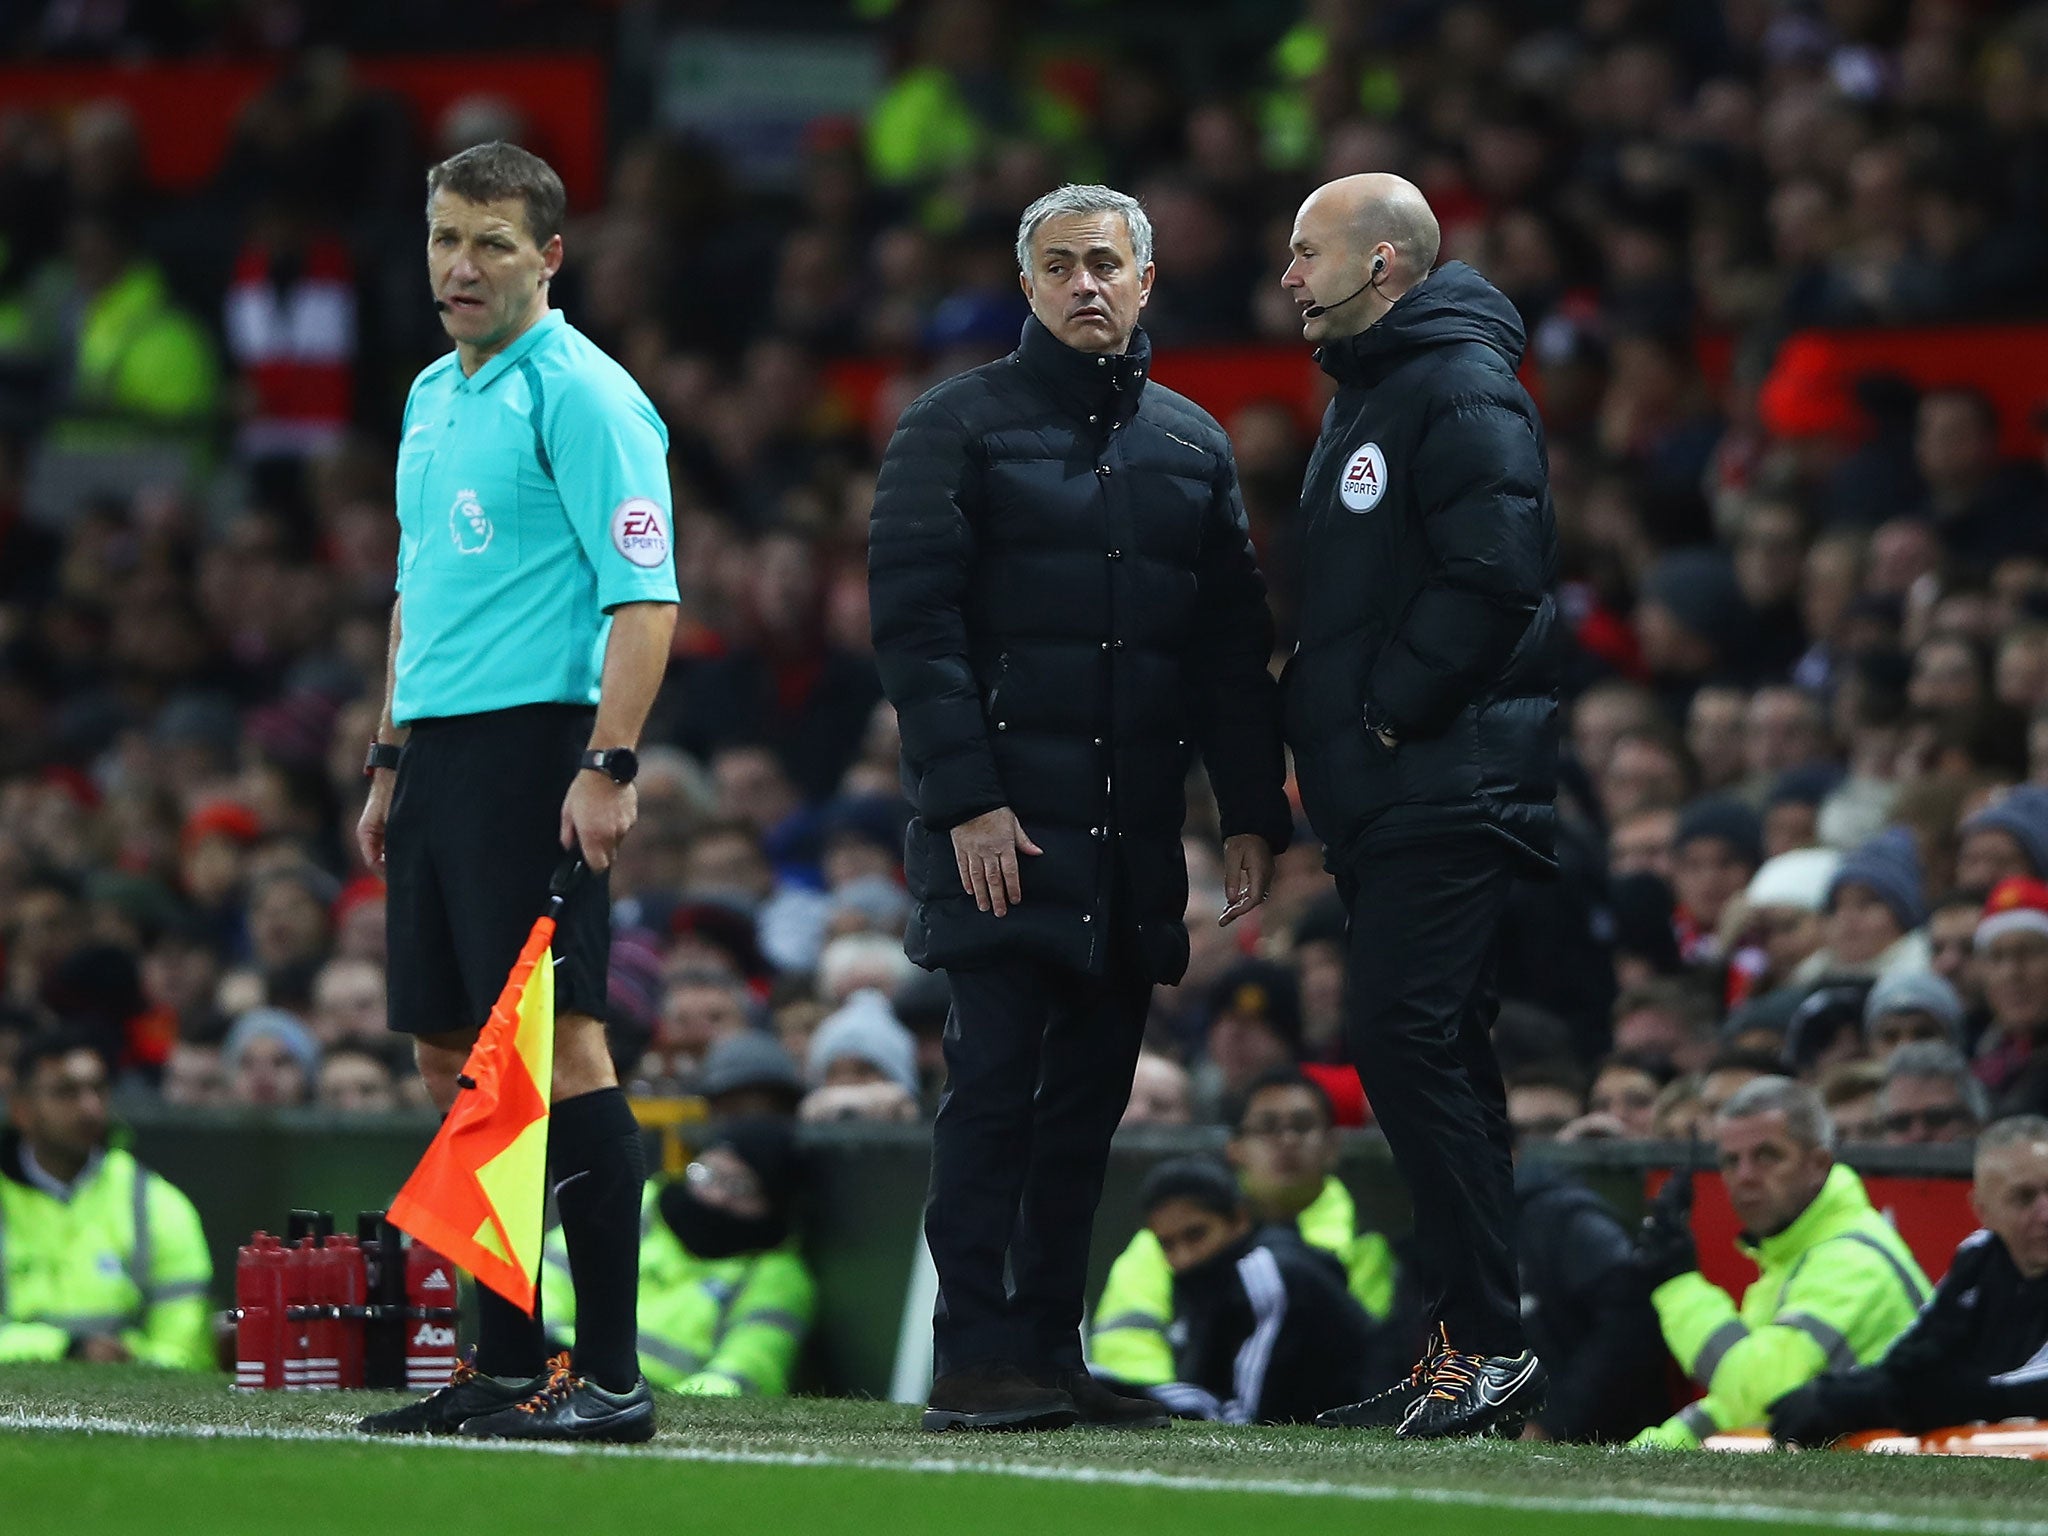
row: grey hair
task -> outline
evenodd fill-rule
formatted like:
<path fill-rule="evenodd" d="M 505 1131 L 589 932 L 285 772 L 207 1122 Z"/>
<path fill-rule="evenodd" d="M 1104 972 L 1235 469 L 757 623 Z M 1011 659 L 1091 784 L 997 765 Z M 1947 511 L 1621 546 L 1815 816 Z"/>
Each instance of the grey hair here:
<path fill-rule="evenodd" d="M 1723 1122 L 1776 1112 L 1783 1114 L 1789 1131 L 1799 1143 L 1832 1152 L 1836 1144 L 1835 1125 L 1818 1090 L 1788 1077 L 1772 1076 L 1753 1080 L 1735 1092 L 1722 1106 L 1717 1118 Z"/>
<path fill-rule="evenodd" d="M 1887 1059 L 1880 1096 L 1881 1106 L 1887 1102 L 1891 1085 L 1902 1078 L 1938 1079 L 1952 1082 L 1973 1120 L 1980 1125 L 1990 1116 L 1990 1101 L 1987 1089 L 1972 1073 L 1966 1060 L 1954 1046 L 1942 1041 L 1915 1041 L 1899 1048 Z"/>
<path fill-rule="evenodd" d="M 1999 1119 L 1984 1129 L 1977 1140 L 1976 1151 L 1978 1158 L 2016 1144 L 2048 1143 L 2048 1117 L 2032 1114 L 2018 1114 Z"/>
<path fill-rule="evenodd" d="M 1066 184 L 1036 199 L 1024 212 L 1020 220 L 1016 243 L 1016 254 L 1020 272 L 1031 271 L 1032 243 L 1039 226 L 1048 218 L 1072 214 L 1117 213 L 1125 219 L 1137 264 L 1141 269 L 1152 262 L 1154 239 L 1151 223 L 1138 199 L 1101 184 Z"/>

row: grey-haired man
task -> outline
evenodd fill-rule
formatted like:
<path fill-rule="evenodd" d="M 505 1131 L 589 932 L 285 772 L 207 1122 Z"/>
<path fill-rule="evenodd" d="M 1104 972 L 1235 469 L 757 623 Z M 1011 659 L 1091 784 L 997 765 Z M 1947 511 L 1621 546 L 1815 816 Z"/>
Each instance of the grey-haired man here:
<path fill-rule="evenodd" d="M 871 613 L 880 678 L 901 722 L 904 786 L 917 812 L 907 835 L 906 873 L 915 905 L 906 945 L 913 961 L 947 973 L 952 1004 L 944 1038 L 948 1082 L 936 1123 L 927 1235 L 938 1274 L 935 1380 L 925 1422 L 929 1429 L 1158 1424 L 1158 1406 L 1113 1395 L 1088 1376 L 1079 1332 L 1090 1232 L 1113 1132 L 1128 1099 L 1152 985 L 1177 981 L 1187 966 L 1184 778 L 1199 753 L 1216 794 L 1225 841 L 1227 923 L 1257 908 L 1289 831 L 1275 688 L 1266 669 L 1274 636 L 1226 436 L 1206 412 L 1150 380 L 1151 350 L 1138 321 L 1154 281 L 1149 220 L 1134 199 L 1104 187 L 1067 186 L 1033 204 L 1018 230 L 1020 282 L 1033 310 L 1016 353 L 937 385 L 906 410 L 881 467 L 870 537 Z"/>

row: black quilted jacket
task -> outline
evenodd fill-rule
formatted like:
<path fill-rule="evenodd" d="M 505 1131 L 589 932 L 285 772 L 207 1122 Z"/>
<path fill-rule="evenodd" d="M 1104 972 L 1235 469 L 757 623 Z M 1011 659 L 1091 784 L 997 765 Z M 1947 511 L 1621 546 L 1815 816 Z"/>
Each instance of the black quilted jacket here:
<path fill-rule="evenodd" d="M 1407 292 L 1375 326 L 1323 349 L 1321 364 L 1339 383 L 1305 478 L 1302 505 L 1300 639 L 1283 682 L 1286 727 L 1306 816 L 1337 859 L 1347 859 L 1373 840 L 1480 826 L 1506 836 L 1538 867 L 1551 865 L 1556 784 L 1558 647 L 1553 599 L 1556 540 L 1542 430 L 1534 405 L 1515 377 L 1525 338 L 1512 304 L 1468 266 L 1453 261 Z M 1370 704 L 1384 716 L 1400 742 L 1391 752 L 1364 728 L 1363 712 Z"/>
<path fill-rule="evenodd" d="M 1230 444 L 1212 417 L 1149 378 L 1150 349 L 1141 330 L 1126 355 L 1100 358 L 1068 348 L 1032 319 L 1013 355 L 940 383 L 905 410 L 880 469 L 869 543 L 872 632 L 883 687 L 900 715 L 905 790 L 917 812 L 907 835 L 906 873 L 914 903 L 907 952 L 923 966 L 968 966 L 1019 953 L 1098 975 L 1104 968 L 1119 864 L 1144 966 L 1155 982 L 1176 981 L 1186 968 L 1186 871 L 1181 839 L 1187 770 L 1199 752 L 1217 796 L 1225 833 L 1259 833 L 1279 850 L 1290 835 L 1275 687 L 1267 671 L 1274 633 L 1242 508 Z M 960 885 L 948 829 L 1006 803 L 1044 853 L 1021 857 L 1023 902 L 1002 919 L 979 912 Z"/>

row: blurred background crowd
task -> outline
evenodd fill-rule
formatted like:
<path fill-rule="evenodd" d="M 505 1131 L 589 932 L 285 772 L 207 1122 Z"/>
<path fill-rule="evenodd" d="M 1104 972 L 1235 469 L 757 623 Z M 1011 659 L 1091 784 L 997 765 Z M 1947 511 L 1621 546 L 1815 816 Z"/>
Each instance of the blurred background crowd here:
<path fill-rule="evenodd" d="M 1444 258 L 1470 261 L 1515 301 L 1533 340 L 1525 373 L 1547 417 L 1572 642 L 1560 883 L 1521 891 L 1509 926 L 1498 1042 L 1525 1137 L 1679 1137 L 1749 1078 L 1787 1071 L 1819 1084 L 1850 1140 L 1965 1141 L 1992 1115 L 2048 1107 L 2048 424 L 1973 385 L 1923 387 L 1880 367 L 1841 381 L 1839 410 L 1771 390 L 1787 351 L 1815 328 L 2022 323 L 2048 306 L 2048 7 L 1975 0 L 1377 0 L 1182 8 L 988 0 L 796 5 L 520 4 L 417 6 L 44 0 L 0 10 L 8 67 L 278 57 L 202 186 L 167 193 L 132 111 L 0 105 L 0 1053 L 59 1023 L 97 1038 L 127 1089 L 183 1104 L 387 1109 L 425 1101 L 383 1030 L 382 887 L 353 851 L 396 557 L 392 441 L 407 380 L 443 347 L 420 271 L 422 171 L 434 158 L 496 136 L 549 147 L 515 101 L 486 91 L 424 116 L 357 66 L 379 50 L 445 50 L 450 37 L 615 55 L 601 182 L 573 206 L 556 306 L 634 372 L 671 429 L 683 624 L 642 758 L 641 819 L 618 864 L 611 990 L 616 1053 L 635 1091 L 826 1119 L 918 1120 L 934 1103 L 944 987 L 906 962 L 895 729 L 868 656 L 864 539 L 878 456 L 900 407 L 931 381 L 1008 351 L 1024 316 L 1012 248 L 1018 211 L 1061 180 L 1105 180 L 1142 197 L 1157 228 L 1159 283 L 1145 321 L 1161 352 L 1302 347 L 1277 280 L 1298 199 L 1330 176 L 1391 169 L 1420 183 L 1444 224 Z M 1301 1062 L 1357 1125 L 1371 1115 L 1341 1059 L 1342 913 L 1305 831 L 1257 919 L 1226 931 L 1213 806 L 1190 784 L 1190 974 L 1160 993 L 1129 1120 L 1219 1123 L 1261 1073 Z M 805 123 L 777 176 L 668 111 L 635 46 L 669 27 L 744 24 L 828 41 L 856 28 L 877 68 L 870 101 Z M 1296 500 L 1316 402 L 1275 396 L 1226 415 L 1286 645 Z"/>

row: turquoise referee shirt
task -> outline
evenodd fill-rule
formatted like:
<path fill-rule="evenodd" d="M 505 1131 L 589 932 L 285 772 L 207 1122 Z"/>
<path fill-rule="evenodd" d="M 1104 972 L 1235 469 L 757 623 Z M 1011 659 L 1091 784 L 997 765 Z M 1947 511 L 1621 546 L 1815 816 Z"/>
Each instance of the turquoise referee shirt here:
<path fill-rule="evenodd" d="M 565 321 L 553 310 L 467 378 L 452 351 L 418 375 L 408 396 L 397 468 L 396 499 L 401 532 L 398 578 L 403 613 L 392 704 L 395 723 L 538 703 L 597 703 L 612 608 L 635 601 L 676 602 L 666 430 L 652 404 L 623 368 Z"/>

